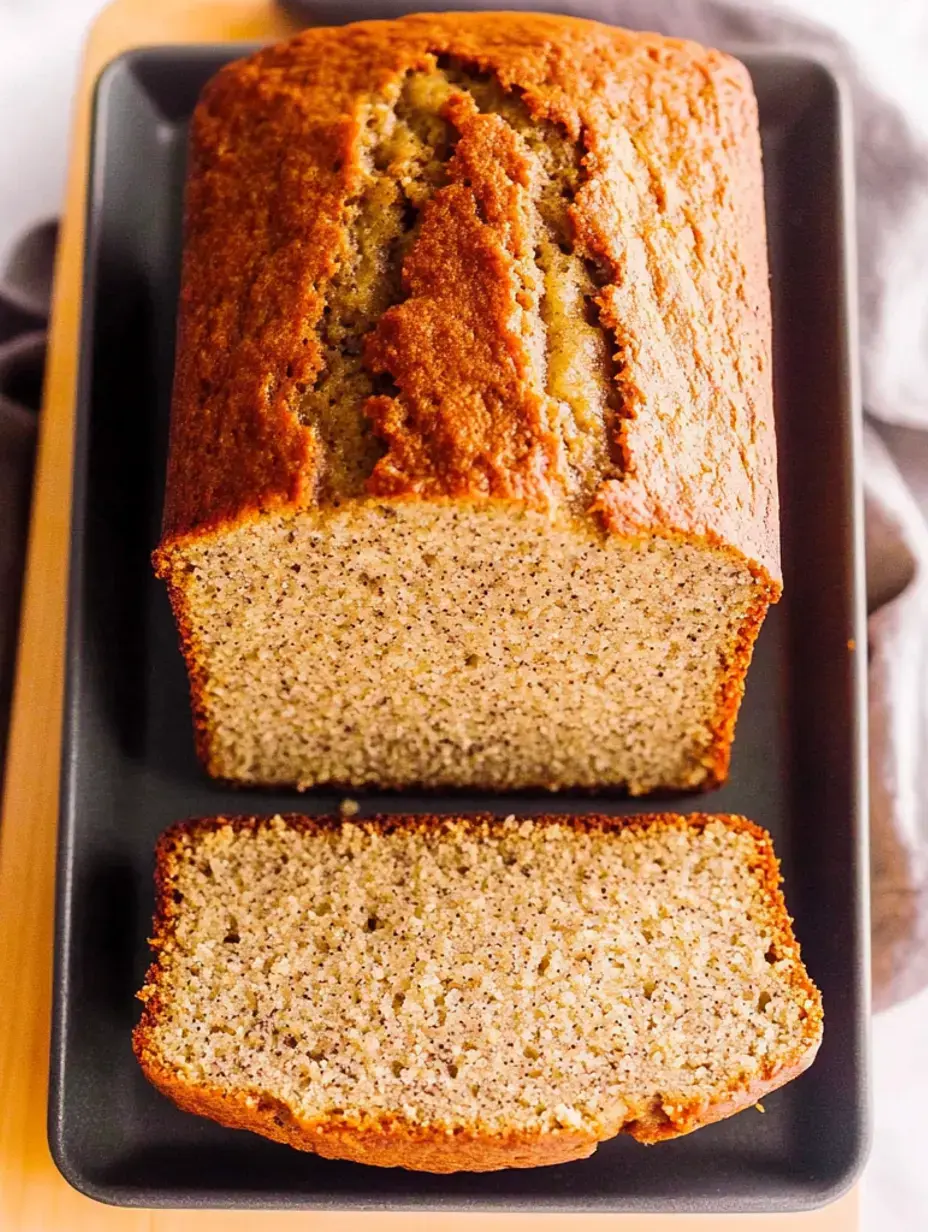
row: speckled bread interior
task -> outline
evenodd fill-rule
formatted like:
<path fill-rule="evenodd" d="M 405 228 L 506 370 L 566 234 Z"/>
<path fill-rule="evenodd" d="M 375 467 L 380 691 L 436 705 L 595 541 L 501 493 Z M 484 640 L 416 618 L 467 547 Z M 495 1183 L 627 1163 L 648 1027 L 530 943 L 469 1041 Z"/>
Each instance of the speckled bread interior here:
<path fill-rule="evenodd" d="M 731 719 L 720 678 L 724 664 L 733 672 L 755 613 L 756 591 L 748 570 L 723 555 L 660 539 L 634 545 L 605 538 L 589 525 L 555 526 L 538 513 L 417 503 L 400 505 L 357 503 L 336 515 L 270 516 L 185 551 L 184 599 L 189 606 L 207 765 L 216 776 L 255 783 L 485 785 L 499 787 L 625 784 L 638 793 L 660 785 L 693 788 L 717 772 Z"/>
<path fill-rule="evenodd" d="M 140 995 L 146 1006 L 133 1043 L 149 1080 L 183 1108 L 323 1155 L 432 1171 L 481 1170 L 562 1162 L 590 1154 L 598 1142 L 624 1131 L 647 1143 L 676 1136 L 749 1106 L 811 1064 L 822 1036 L 821 1002 L 803 967 L 779 888 L 778 866 L 767 833 L 740 818 L 666 815 L 635 818 L 539 818 L 215 819 L 173 827 L 158 843 L 154 963 Z"/>
<path fill-rule="evenodd" d="M 194 116 L 165 527 L 155 566 L 168 583 L 187 659 L 200 753 L 211 774 L 246 783 L 514 787 L 627 786 L 632 792 L 711 785 L 724 777 L 754 637 L 780 586 L 763 209 L 755 104 L 746 72 L 734 59 L 687 43 L 546 15 L 454 14 L 313 31 L 224 69 L 207 88 Z"/>

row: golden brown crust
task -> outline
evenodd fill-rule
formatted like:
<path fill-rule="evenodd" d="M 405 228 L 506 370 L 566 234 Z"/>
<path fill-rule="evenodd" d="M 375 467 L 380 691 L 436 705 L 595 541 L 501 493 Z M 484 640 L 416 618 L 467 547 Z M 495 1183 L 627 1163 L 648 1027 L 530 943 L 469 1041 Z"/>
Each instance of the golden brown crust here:
<path fill-rule="evenodd" d="M 187 1085 L 174 1073 L 162 1068 L 142 1038 L 134 1043 L 139 1060 L 148 1080 L 184 1111 L 204 1116 L 230 1128 L 248 1130 L 298 1149 L 333 1159 L 342 1159 L 371 1165 L 440 1173 L 463 1171 L 490 1171 L 516 1167 L 534 1167 L 586 1158 L 596 1149 L 597 1139 L 589 1135 L 564 1130 L 542 1134 L 482 1134 L 414 1126 L 399 1117 L 374 1119 L 356 1124 L 335 1120 L 307 1122 L 295 1117 L 283 1103 L 266 1095 Z"/>
<path fill-rule="evenodd" d="M 532 116 L 561 125 L 585 150 L 583 181 L 569 209 L 579 252 L 606 272 L 599 298 L 601 323 L 615 335 L 621 410 L 614 426 L 623 473 L 603 476 L 593 508 L 609 531 L 631 538 L 665 532 L 718 544 L 751 563 L 773 594 L 779 585 L 776 482 L 769 360 L 769 310 L 756 110 L 746 69 L 727 56 L 686 43 L 548 15 L 458 13 L 314 30 L 223 69 L 207 87 L 193 119 L 184 267 L 163 546 L 273 509 L 298 510 L 317 501 L 320 456 L 311 424 L 301 424 L 296 406 L 323 362 L 316 330 L 346 236 L 345 212 L 361 182 L 361 117 L 365 104 L 395 87 L 405 73 L 448 55 L 496 78 L 519 94 Z M 519 293 L 512 272 L 519 223 L 513 194 L 526 172 L 501 123 L 458 104 L 448 112 L 461 135 L 447 184 L 428 203 L 405 270 L 405 300 L 387 312 L 368 342 L 369 363 L 390 373 L 400 394 L 372 399 L 366 409 L 388 449 L 368 481 L 368 491 L 393 499 L 504 499 L 553 510 L 563 496 L 566 463 L 511 317 Z"/>
<path fill-rule="evenodd" d="M 151 945 L 156 953 L 139 996 L 145 1007 L 133 1034 L 133 1048 L 147 1079 L 181 1108 L 233 1128 L 247 1129 L 285 1144 L 331 1158 L 434 1172 L 483 1171 L 561 1163 L 590 1156 L 599 1142 L 625 1132 L 647 1145 L 682 1135 L 745 1109 L 802 1073 L 814 1061 L 822 1036 L 821 994 L 798 963 L 793 970 L 794 986 L 805 1002 L 805 1030 L 792 1058 L 777 1067 L 767 1064 L 759 1073 L 734 1083 L 722 1098 L 677 1104 L 656 1100 L 645 1106 L 626 1105 L 613 1122 L 600 1125 L 595 1133 L 562 1130 L 534 1133 L 489 1131 L 477 1126 L 414 1125 L 398 1115 L 372 1117 L 353 1122 L 339 1116 L 303 1121 L 278 1100 L 261 1091 L 229 1091 L 191 1083 L 162 1064 L 153 1036 L 161 1009 L 159 952 L 171 939 L 177 907 L 171 890 L 178 859 L 202 832 L 225 827 L 252 829 L 267 825 L 272 819 L 242 816 L 192 819 L 172 826 L 161 835 L 156 846 L 155 872 L 156 904 Z M 625 817 L 599 815 L 534 817 L 534 824 L 567 824 L 578 829 L 626 830 L 658 826 L 699 829 L 714 821 L 750 835 L 756 841 L 756 866 L 780 929 L 774 943 L 778 957 L 800 958 L 782 892 L 779 866 L 768 832 L 741 816 L 700 814 L 651 814 Z M 379 831 L 424 830 L 434 833 L 463 824 L 478 830 L 500 820 L 488 814 L 460 818 L 422 814 L 351 819 L 286 815 L 285 823 L 310 834 L 323 828 L 360 826 Z"/>
<path fill-rule="evenodd" d="M 187 670 L 195 749 L 198 757 L 208 773 L 213 773 L 211 752 L 212 746 L 211 729 L 207 715 L 205 701 L 208 678 L 202 655 L 196 641 L 194 621 L 190 618 L 187 588 L 175 574 L 178 564 L 169 551 L 163 554 L 156 552 L 154 557 L 159 574 L 167 583 L 168 594 L 177 630 L 179 644 Z"/>
<path fill-rule="evenodd" d="M 722 665 L 715 715 L 710 725 L 712 739 L 706 757 L 708 775 L 701 788 L 708 790 L 725 782 L 728 774 L 736 722 L 744 692 L 746 675 L 752 659 L 754 645 L 770 604 L 778 600 L 781 588 L 777 585 L 761 583 L 754 603 L 744 619 L 727 663 Z"/>

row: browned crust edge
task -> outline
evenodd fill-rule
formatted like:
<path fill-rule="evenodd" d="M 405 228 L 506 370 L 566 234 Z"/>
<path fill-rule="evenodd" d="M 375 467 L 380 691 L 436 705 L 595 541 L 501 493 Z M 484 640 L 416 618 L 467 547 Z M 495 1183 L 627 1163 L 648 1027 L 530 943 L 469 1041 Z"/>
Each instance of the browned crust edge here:
<path fill-rule="evenodd" d="M 742 622 L 728 660 L 727 671 L 722 671 L 716 705 L 716 713 L 710 724 L 712 738 L 705 760 L 707 775 L 702 785 L 706 791 L 724 784 L 728 776 L 736 724 L 744 694 L 747 674 L 753 655 L 754 647 L 770 605 L 778 602 L 782 589 L 781 585 L 758 580 L 759 589 L 755 601 Z"/>
<path fill-rule="evenodd" d="M 195 749 L 197 756 L 207 773 L 213 777 L 218 777 L 212 756 L 213 728 L 209 721 L 206 700 L 208 681 L 208 673 L 204 658 L 197 645 L 195 629 L 186 587 L 181 580 L 183 573 L 183 564 L 179 553 L 169 547 L 156 549 L 151 558 L 156 576 L 165 581 L 176 628 L 179 648 L 186 666 Z"/>
<path fill-rule="evenodd" d="M 476 1172 L 557 1164 L 588 1157 L 597 1147 L 596 1137 L 567 1131 L 553 1133 L 493 1135 L 464 1130 L 453 1132 L 412 1125 L 397 1117 L 374 1119 L 359 1124 L 341 1123 L 336 1119 L 307 1122 L 295 1117 L 282 1102 L 259 1092 L 225 1092 L 215 1087 L 194 1087 L 159 1065 L 156 1058 L 135 1044 L 140 1063 L 149 1081 L 184 1111 L 203 1116 L 229 1128 L 247 1130 L 289 1146 L 325 1157 L 384 1167 L 397 1167 L 433 1173 Z"/>
<path fill-rule="evenodd" d="M 757 844 L 754 864 L 778 931 L 776 952 L 795 961 L 790 985 L 806 1004 L 805 1034 L 792 1057 L 778 1068 L 768 1064 L 750 1079 L 739 1075 L 716 1099 L 674 1104 L 655 1099 L 646 1107 L 628 1107 L 621 1118 L 585 1133 L 564 1130 L 530 1133 L 504 1133 L 475 1126 L 416 1125 L 395 1114 L 350 1121 L 334 1116 L 302 1121 L 277 1099 L 260 1090 L 236 1092 L 190 1083 L 162 1064 L 153 1038 L 162 1004 L 160 950 L 170 941 L 178 908 L 173 898 L 172 883 L 179 854 L 203 833 L 225 827 L 257 830 L 274 818 L 249 816 L 200 818 L 174 824 L 159 837 L 155 853 L 156 903 L 151 944 L 155 954 L 138 997 L 145 1006 L 132 1038 L 134 1052 L 147 1079 L 181 1109 L 321 1156 L 430 1172 L 483 1171 L 561 1163 L 590 1156 L 599 1142 L 623 1132 L 648 1145 L 679 1136 L 745 1109 L 802 1073 L 813 1062 L 821 1041 L 823 1021 L 821 995 L 804 970 L 781 888 L 781 874 L 770 836 L 763 828 L 738 815 L 658 814 L 618 817 L 594 814 L 581 816 L 549 815 L 524 819 L 540 825 L 565 824 L 580 830 L 640 830 L 656 826 L 701 829 L 716 820 L 734 832 L 748 833 Z M 286 824 L 305 833 L 353 825 L 388 833 L 398 830 L 446 831 L 451 824 L 482 828 L 500 819 L 485 813 L 463 817 L 420 815 L 377 816 L 356 820 L 284 814 Z"/>

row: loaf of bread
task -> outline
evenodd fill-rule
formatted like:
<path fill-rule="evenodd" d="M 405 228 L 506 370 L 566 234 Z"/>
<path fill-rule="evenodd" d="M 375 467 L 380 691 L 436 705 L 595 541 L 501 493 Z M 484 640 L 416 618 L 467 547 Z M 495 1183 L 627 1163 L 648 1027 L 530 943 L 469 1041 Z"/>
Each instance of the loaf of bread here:
<path fill-rule="evenodd" d="M 751 648 L 780 579 L 765 229 L 756 106 L 746 69 L 728 56 L 687 43 L 556 16 L 458 13 L 314 30 L 226 67 L 208 85 L 193 116 L 184 261 L 164 526 L 155 566 L 168 585 L 190 675 L 199 752 L 212 775 L 266 784 L 471 785 L 485 788 L 626 786 L 631 792 L 712 785 L 724 778 Z"/>
<path fill-rule="evenodd" d="M 587 1157 L 599 1142 L 623 1131 L 648 1144 L 673 1137 L 743 1109 L 804 1070 L 814 1058 L 823 1029 L 820 996 L 804 970 L 779 887 L 778 867 L 768 834 L 740 817 L 663 815 L 627 819 L 601 817 L 495 818 L 385 817 L 361 821 L 297 818 L 199 820 L 169 829 L 157 846 L 155 958 L 140 996 L 145 1007 L 133 1040 L 148 1079 L 182 1108 L 324 1156 L 438 1172 L 536 1166 Z"/>

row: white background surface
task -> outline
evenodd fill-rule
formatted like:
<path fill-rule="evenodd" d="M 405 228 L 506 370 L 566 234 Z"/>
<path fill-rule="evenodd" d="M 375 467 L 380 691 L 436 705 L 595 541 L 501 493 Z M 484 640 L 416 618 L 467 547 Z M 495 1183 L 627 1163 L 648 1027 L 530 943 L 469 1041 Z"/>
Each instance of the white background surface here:
<path fill-rule="evenodd" d="M 103 6 L 101 0 L 0 0 L 0 189 L 0 258 L 24 226 L 57 213 L 63 196 L 70 109 L 84 33 L 94 14 Z M 874 1023 L 874 1146 L 863 1184 L 865 1232 L 917 1232 L 928 1227 L 928 1158 L 924 1108 L 928 1106 L 928 993 L 877 1018 Z M 877 84 L 905 107 L 928 137 L 928 65 L 919 59 L 916 48 L 928 45 L 928 2 L 924 0 L 793 0 L 793 7 L 842 31 L 856 47 Z M 928 475 L 928 443 L 924 436 L 899 429 L 909 453 L 920 454 Z"/>

